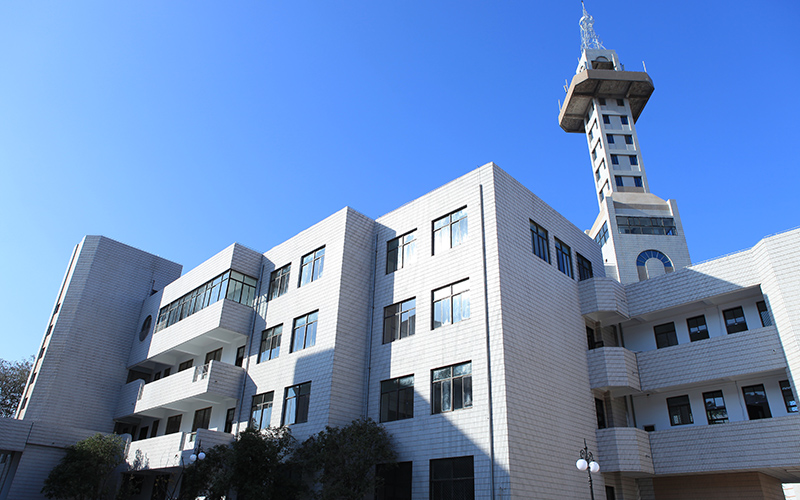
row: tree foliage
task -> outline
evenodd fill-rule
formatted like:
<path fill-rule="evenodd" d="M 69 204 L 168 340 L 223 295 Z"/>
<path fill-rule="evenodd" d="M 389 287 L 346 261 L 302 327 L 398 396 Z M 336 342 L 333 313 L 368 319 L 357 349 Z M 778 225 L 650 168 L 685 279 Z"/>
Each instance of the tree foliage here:
<path fill-rule="evenodd" d="M 109 494 L 110 480 L 114 471 L 124 460 L 125 441 L 118 435 L 103 435 L 98 433 L 75 444 L 66 449 L 66 454 L 62 459 L 51 471 L 44 483 L 42 492 L 48 499 L 98 500 L 107 498 Z"/>
<path fill-rule="evenodd" d="M 342 428 L 330 427 L 307 439 L 300 447 L 297 454 L 308 472 L 314 473 L 318 478 L 321 488 L 317 496 L 324 500 L 361 500 L 376 489 L 375 465 L 383 463 L 392 463 L 397 459 L 389 435 L 385 428 L 370 419 L 359 419 Z"/>
<path fill-rule="evenodd" d="M 33 356 L 28 359 L 12 362 L 0 359 L 0 417 L 10 418 L 14 417 L 18 405 L 24 391 L 28 376 L 32 366 Z"/>

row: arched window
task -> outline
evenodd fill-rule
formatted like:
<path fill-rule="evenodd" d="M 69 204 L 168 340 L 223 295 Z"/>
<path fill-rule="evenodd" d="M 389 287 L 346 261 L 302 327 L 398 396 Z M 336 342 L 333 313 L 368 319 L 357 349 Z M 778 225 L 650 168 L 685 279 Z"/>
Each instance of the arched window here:
<path fill-rule="evenodd" d="M 152 317 L 153 316 L 149 315 L 144 321 L 142 327 L 140 331 L 139 336 L 140 341 L 144 341 L 147 337 L 149 333 L 152 323 Z"/>
<path fill-rule="evenodd" d="M 639 279 L 641 281 L 660 275 L 673 272 L 674 268 L 672 263 L 668 257 L 660 251 L 651 249 L 641 252 L 637 258 L 636 262 Z"/>

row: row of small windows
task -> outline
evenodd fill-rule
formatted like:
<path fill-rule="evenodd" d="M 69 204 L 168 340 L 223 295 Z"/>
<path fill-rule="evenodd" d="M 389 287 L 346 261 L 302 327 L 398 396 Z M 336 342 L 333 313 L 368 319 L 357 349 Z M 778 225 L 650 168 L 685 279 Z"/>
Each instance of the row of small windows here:
<path fill-rule="evenodd" d="M 762 384 L 741 387 L 749 420 L 763 419 L 772 417 L 768 402 L 765 388 Z M 722 390 L 717 390 L 703 393 L 703 398 L 707 421 L 710 425 L 726 423 L 729 421 Z M 694 423 L 689 396 L 683 395 L 666 399 L 671 426 L 685 425 Z M 779 384 L 787 413 L 798 413 L 796 400 L 788 380 L 781 380 Z"/>
<path fill-rule="evenodd" d="M 635 155 L 627 155 L 628 157 L 629 164 L 632 166 L 638 166 L 639 162 L 638 161 L 638 157 Z M 627 156 L 625 155 L 620 155 L 612 154 L 611 157 L 611 161 L 612 165 L 619 165 L 620 163 L 619 157 L 622 156 Z"/>
<path fill-rule="evenodd" d="M 532 237 L 533 254 L 550 264 L 548 231 L 541 226 L 530 220 L 530 225 Z M 572 263 L 571 250 L 569 246 L 557 238 L 554 239 L 556 254 L 556 261 L 558 269 L 570 278 L 574 278 Z M 593 275 L 591 262 L 580 254 L 576 252 L 578 267 L 578 277 L 579 281 L 592 278 Z"/>
<path fill-rule="evenodd" d="M 251 307 L 254 302 L 257 280 L 251 277 L 235 271 L 229 270 L 160 309 L 155 332 L 162 330 L 222 299 L 232 300 Z"/>
<path fill-rule="evenodd" d="M 290 347 L 290 352 L 296 352 L 311 347 L 315 345 L 318 320 L 318 310 L 293 319 L 292 335 Z M 267 328 L 262 334 L 257 362 L 259 363 L 277 358 L 280 354 L 280 350 L 283 324 Z"/>
<path fill-rule="evenodd" d="M 663 235 L 677 235 L 677 229 L 675 223 L 674 218 L 650 217 L 641 217 L 617 216 L 617 225 L 621 234 L 640 234 Z"/>
<path fill-rule="evenodd" d="M 617 187 L 623 187 L 630 186 L 630 182 L 632 182 L 634 187 L 643 187 L 642 179 L 641 176 L 615 176 L 615 182 Z"/>
<path fill-rule="evenodd" d="M 469 408 L 473 406 L 472 395 L 472 365 L 470 361 L 462 363 L 435 369 L 431 371 L 431 413 L 436 414 Z M 381 381 L 380 422 L 388 422 L 413 418 L 414 414 L 414 374 Z"/>
<path fill-rule="evenodd" d="M 743 308 L 740 306 L 722 311 L 727 333 L 732 334 L 748 330 Z M 674 322 L 671 322 L 654 326 L 654 330 L 656 345 L 659 349 L 678 345 L 677 335 Z M 710 338 L 705 316 L 700 315 L 686 319 L 690 340 L 693 342 Z M 759 301 L 756 303 L 760 319 L 763 327 L 772 326 L 772 320 L 767 309 L 765 301 Z"/>
<path fill-rule="evenodd" d="M 472 455 L 452 458 L 432 459 L 429 463 L 429 499 L 434 500 L 474 500 L 475 496 L 474 459 Z M 399 462 L 395 464 L 380 464 L 376 466 L 377 485 L 375 496 L 375 500 L 412 500 L 412 462 Z"/>
<path fill-rule="evenodd" d="M 311 381 L 285 388 L 284 393 L 283 407 L 280 425 L 290 425 L 308 422 L 311 387 Z M 274 391 L 253 395 L 252 400 L 249 426 L 258 429 L 264 429 L 270 427 L 274 395 Z"/>
<path fill-rule="evenodd" d="M 633 139 L 632 135 L 623 135 L 625 145 L 633 145 Z M 606 134 L 607 136 L 607 140 L 609 144 L 615 144 L 615 135 L 611 134 Z"/>
<path fill-rule="evenodd" d="M 468 216 L 466 206 L 432 222 L 433 254 L 437 254 L 444 250 L 458 246 L 466 240 L 468 233 Z M 414 262 L 416 257 L 416 247 L 417 239 L 416 230 L 414 230 L 392 239 L 387 242 L 386 262 L 386 275 L 405 267 Z"/>
<path fill-rule="evenodd" d="M 622 125 L 629 125 L 629 120 L 628 116 L 624 115 L 619 115 L 620 121 Z M 603 123 L 606 124 L 611 124 L 611 118 L 610 120 L 611 115 L 605 114 L 602 115 Z"/>
<path fill-rule="evenodd" d="M 595 236 L 594 239 L 595 242 L 602 247 L 608 240 L 609 233 L 608 230 L 607 222 L 603 222 L 603 224 L 600 230 Z"/>
<path fill-rule="evenodd" d="M 324 246 L 310 253 L 303 256 L 301 260 L 301 264 L 300 275 L 298 281 L 298 288 L 321 278 L 323 272 L 325 252 Z M 273 271 L 270 276 L 270 282 L 267 300 L 271 300 L 281 296 L 288 292 L 290 279 L 291 267 L 291 263 Z"/>
<path fill-rule="evenodd" d="M 601 106 L 606 106 L 607 104 L 606 98 L 599 98 L 598 101 Z M 624 107 L 625 103 L 624 104 L 624 99 L 616 99 L 616 105 L 619 106 Z"/>

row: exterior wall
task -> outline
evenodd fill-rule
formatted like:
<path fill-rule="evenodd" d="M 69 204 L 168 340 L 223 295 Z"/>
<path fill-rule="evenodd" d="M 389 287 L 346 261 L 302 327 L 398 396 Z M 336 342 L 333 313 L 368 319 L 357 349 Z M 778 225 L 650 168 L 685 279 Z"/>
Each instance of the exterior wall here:
<path fill-rule="evenodd" d="M 772 477 L 755 472 L 750 473 L 705 475 L 657 478 L 653 480 L 655 493 L 658 500 L 681 500 L 692 499 L 715 500 L 785 500 L 780 481 Z"/>

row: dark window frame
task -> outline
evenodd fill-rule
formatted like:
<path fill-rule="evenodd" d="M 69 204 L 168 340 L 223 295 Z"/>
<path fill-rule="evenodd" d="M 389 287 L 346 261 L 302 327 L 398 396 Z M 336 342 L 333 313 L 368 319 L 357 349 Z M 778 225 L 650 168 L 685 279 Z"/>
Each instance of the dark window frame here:
<path fill-rule="evenodd" d="M 250 417 L 248 421 L 248 426 L 257 430 L 263 429 L 269 427 L 271 420 L 271 415 L 274 403 L 274 391 L 269 391 L 269 392 L 257 394 L 252 397 L 251 406 Z"/>
<path fill-rule="evenodd" d="M 465 206 L 433 221 L 432 224 L 432 234 L 433 238 L 432 249 L 432 255 L 454 248 L 465 242 L 468 236 L 468 217 L 467 206 Z"/>
<path fill-rule="evenodd" d="M 788 413 L 797 413 L 798 411 L 797 401 L 788 379 L 779 381 L 779 384 L 786 409 Z"/>
<path fill-rule="evenodd" d="M 414 374 L 381 381 L 380 416 L 379 418 L 381 423 L 413 418 L 414 414 Z"/>
<path fill-rule="evenodd" d="M 677 334 L 674 322 L 670 322 L 653 326 L 657 349 L 660 349 L 678 345 Z"/>
<path fill-rule="evenodd" d="M 549 235 L 547 230 L 543 227 L 530 219 L 530 225 L 532 240 L 533 253 L 541 259 L 550 264 L 549 239 Z"/>
<path fill-rule="evenodd" d="M 269 290 L 267 300 L 272 300 L 281 296 L 287 293 L 289 288 L 291 269 L 291 262 L 271 272 L 270 279 Z"/>
<path fill-rule="evenodd" d="M 416 259 L 416 245 L 417 241 L 415 229 L 395 238 L 391 240 L 387 241 L 386 268 L 386 274 L 390 274 L 411 264 Z"/>
<path fill-rule="evenodd" d="M 432 330 L 460 322 L 470 318 L 471 314 L 471 310 L 469 280 L 465 279 L 439 288 L 432 291 Z M 458 315 L 456 320 L 456 310 L 458 310 Z M 448 294 L 441 296 L 441 292 Z"/>
<path fill-rule="evenodd" d="M 709 332 L 707 326 L 706 320 L 704 315 L 699 315 L 691 318 L 687 318 L 687 326 L 691 342 L 707 339 L 709 338 Z"/>
<path fill-rule="evenodd" d="M 326 247 L 322 246 L 309 253 L 302 256 L 301 261 L 301 266 L 298 281 L 298 287 L 304 286 L 322 278 L 324 265 L 325 251 Z"/>
<path fill-rule="evenodd" d="M 574 278 L 572 261 L 571 248 L 563 242 L 557 238 L 554 238 L 555 246 L 555 250 L 558 270 L 570 278 Z"/>
<path fill-rule="evenodd" d="M 723 391 L 719 390 L 702 393 L 707 420 L 709 425 L 727 423 L 729 419 L 724 399 Z"/>
<path fill-rule="evenodd" d="M 415 335 L 416 297 L 412 298 L 384 307 L 383 338 L 383 345 Z"/>
<path fill-rule="evenodd" d="M 722 311 L 724 321 L 727 333 L 730 334 L 746 331 L 748 330 L 746 319 L 742 306 L 737 306 L 732 308 Z"/>
<path fill-rule="evenodd" d="M 591 261 L 580 254 L 576 252 L 576 256 L 578 271 L 578 280 L 581 281 L 593 278 L 593 274 L 592 265 Z"/>
<path fill-rule="evenodd" d="M 743 397 L 744 395 L 745 405 L 749 420 L 754 420 L 770 418 L 772 417 L 766 392 L 763 384 L 754 384 L 754 385 L 742 387 Z M 759 400 L 763 395 L 763 401 Z"/>
<path fill-rule="evenodd" d="M 264 330 L 262 331 L 262 335 L 259 347 L 259 352 L 257 360 L 257 364 L 265 361 L 275 359 L 279 356 L 281 343 L 283 323 Z M 263 354 L 268 353 L 266 357 Z"/>
<path fill-rule="evenodd" d="M 473 408 L 472 361 L 431 369 L 431 413 L 436 414 Z"/>
<path fill-rule="evenodd" d="M 304 423 L 308 422 L 310 402 L 311 381 L 298 384 L 285 388 L 284 401 L 282 412 L 281 425 L 292 425 Z"/>
<path fill-rule="evenodd" d="M 292 342 L 290 346 L 290 352 L 297 352 L 315 346 L 316 335 L 318 324 L 318 315 L 319 311 L 317 310 L 294 319 L 292 331 Z M 299 341 L 299 334 L 302 334 L 302 345 Z"/>
<path fill-rule="evenodd" d="M 688 395 L 679 396 L 668 398 L 666 400 L 668 408 L 670 424 L 672 426 L 687 425 L 694 423 L 692 414 L 690 401 Z"/>
<path fill-rule="evenodd" d="M 773 322 L 765 301 L 761 300 L 756 302 L 757 311 L 758 311 L 762 326 L 762 327 L 766 327 L 773 326 Z"/>
<path fill-rule="evenodd" d="M 451 499 L 466 500 L 475 500 L 475 491 L 474 456 L 469 456 L 434 459 L 429 462 L 430 500 L 447 500 Z"/>

